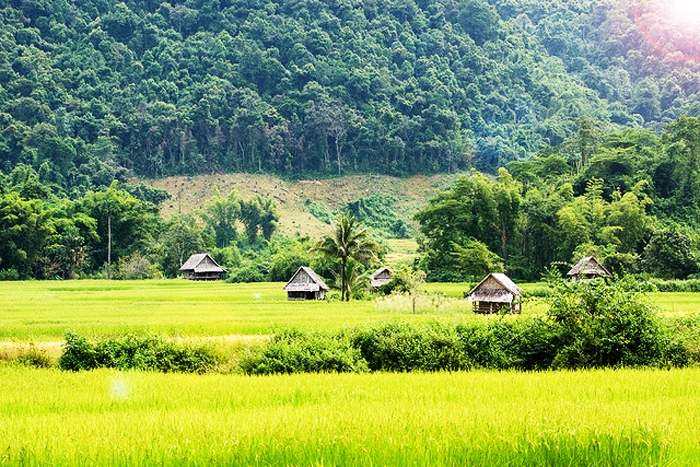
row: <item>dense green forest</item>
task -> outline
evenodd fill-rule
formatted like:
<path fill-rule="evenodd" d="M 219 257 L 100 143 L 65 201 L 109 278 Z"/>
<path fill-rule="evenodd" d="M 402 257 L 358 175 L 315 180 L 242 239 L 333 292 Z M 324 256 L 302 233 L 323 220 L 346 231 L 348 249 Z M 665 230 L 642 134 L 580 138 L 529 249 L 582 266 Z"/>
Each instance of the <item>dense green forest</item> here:
<path fill-rule="evenodd" d="M 34 167 L 43 183 L 52 183 L 78 195 L 131 174 L 146 176 L 223 171 L 269 171 L 287 175 L 370 171 L 398 174 L 455 170 L 471 166 L 488 171 L 551 146 L 564 148 L 572 136 L 591 127 L 603 129 L 618 125 L 659 129 L 682 115 L 700 115 L 700 73 L 697 31 L 679 32 L 654 6 L 660 2 L 593 0 L 568 1 L 404 0 L 235 0 L 133 1 L 1 0 L 0 11 L 0 170 L 8 173 L 20 163 Z"/>
<path fill-rule="evenodd" d="M 595 255 L 613 272 L 618 274 L 645 273 L 656 277 L 686 278 L 700 271 L 700 118 L 682 117 L 668 125 L 660 137 L 650 130 L 632 129 L 582 133 L 577 139 L 578 156 L 572 157 L 557 151 L 546 152 L 525 161 L 514 161 L 499 170 L 497 179 L 477 173 L 459 178 L 452 187 L 436 196 L 417 216 L 420 223 L 421 264 L 431 280 L 461 280 L 478 277 L 490 271 L 503 270 L 518 278 L 539 279 L 550 266 L 560 266 L 564 272 L 582 256 Z"/>

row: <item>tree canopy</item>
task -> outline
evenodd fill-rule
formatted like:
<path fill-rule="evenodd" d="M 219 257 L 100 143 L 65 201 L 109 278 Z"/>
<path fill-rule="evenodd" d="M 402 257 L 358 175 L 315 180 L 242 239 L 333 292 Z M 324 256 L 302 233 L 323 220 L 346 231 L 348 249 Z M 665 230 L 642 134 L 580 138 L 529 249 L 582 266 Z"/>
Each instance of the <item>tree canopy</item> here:
<path fill-rule="evenodd" d="M 603 133 L 597 136 L 587 162 L 582 163 L 578 150 L 567 153 L 548 152 L 524 161 L 516 161 L 499 170 L 496 178 L 477 173 L 461 177 L 447 190 L 437 195 L 416 217 L 420 224 L 421 262 L 431 279 L 460 280 L 477 277 L 489 271 L 505 269 L 517 278 L 538 279 L 550 265 L 575 263 L 581 256 L 596 255 L 615 273 L 645 272 L 662 277 L 686 277 L 697 272 L 700 249 L 700 196 L 695 186 L 700 177 L 700 168 L 696 162 L 699 118 L 683 117 L 669 125 L 659 139 L 652 131 L 633 129 Z"/>
<path fill-rule="evenodd" d="M 0 170 L 8 172 L 20 164 L 32 166 L 44 182 L 84 191 L 133 174 L 147 176 L 222 171 L 264 171 L 289 174 L 377 171 L 398 174 L 457 170 L 472 165 L 487 171 L 550 146 L 558 147 L 573 135 L 594 136 L 599 127 L 622 125 L 656 129 L 683 114 L 699 114 L 700 69 L 691 40 L 679 41 L 650 2 L 496 0 L 386 0 L 323 2 L 315 0 L 219 0 L 119 1 L 11 0 L 0 5 Z M 584 163 L 593 148 L 582 137 L 579 151 Z"/>

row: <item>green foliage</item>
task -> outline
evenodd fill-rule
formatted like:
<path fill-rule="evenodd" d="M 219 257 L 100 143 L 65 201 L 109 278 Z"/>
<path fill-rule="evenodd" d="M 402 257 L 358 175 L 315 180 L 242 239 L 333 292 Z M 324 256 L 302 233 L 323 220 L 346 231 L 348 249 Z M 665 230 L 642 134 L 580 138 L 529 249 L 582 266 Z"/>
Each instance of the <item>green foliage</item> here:
<path fill-rule="evenodd" d="M 239 261 L 235 263 L 235 267 L 225 263 L 229 271 L 226 281 L 230 283 L 265 282 L 268 278 L 268 263 L 263 255 L 268 252 L 261 252 L 250 254 L 242 257 Z"/>
<path fill-rule="evenodd" d="M 136 251 L 130 255 L 121 259 L 118 264 L 116 278 L 131 280 L 140 279 L 138 280 L 158 278 L 162 276 L 156 265 L 153 265 L 149 259 L 141 254 L 140 252 Z"/>
<path fill-rule="evenodd" d="M 94 265 L 100 266 L 110 261 L 115 262 L 122 257 L 127 256 L 135 251 L 146 249 L 153 241 L 153 235 L 159 223 L 158 211 L 156 206 L 142 201 L 121 189 L 115 181 L 106 189 L 98 191 L 88 191 L 79 203 L 79 209 L 96 221 L 96 231 L 97 235 L 88 245 L 91 251 L 91 258 Z M 111 252 L 109 237 L 111 231 Z"/>
<path fill-rule="evenodd" d="M 499 252 L 502 259 L 508 261 L 509 256 L 516 252 L 518 226 L 523 216 L 521 186 L 505 169 L 501 169 L 497 181 L 480 174 L 474 174 L 458 178 L 452 187 L 433 198 L 425 209 L 418 213 L 416 217 L 420 224 L 421 242 L 419 251 L 422 255 L 422 264 L 431 280 L 464 280 L 463 274 L 476 274 L 493 267 L 498 267 L 500 260 L 493 252 Z"/>
<path fill-rule="evenodd" d="M 0 281 L 15 281 L 20 279 L 20 276 L 17 270 L 13 268 L 9 268 L 11 269 L 6 269 L 0 270 Z"/>
<path fill-rule="evenodd" d="M 450 188 L 434 197 L 416 217 L 420 225 L 420 263 L 431 280 L 460 281 L 489 271 L 504 269 L 515 278 L 538 279 L 551 264 L 575 263 L 584 255 L 594 255 L 614 273 L 623 274 L 643 272 L 670 278 L 684 278 L 696 272 L 700 245 L 697 234 L 699 209 L 695 207 L 693 180 L 700 179 L 700 167 L 696 167 L 694 138 L 700 137 L 698 118 L 682 118 L 668 125 L 661 138 L 646 130 L 632 129 L 606 131 L 582 128 L 581 134 L 563 146 L 569 154 L 544 154 L 526 161 L 508 164 L 514 175 L 501 169 L 496 180 L 477 173 L 457 179 Z M 681 167 L 684 173 L 675 173 L 675 167 Z"/>
<path fill-rule="evenodd" d="M 456 330 L 452 328 L 435 325 L 424 327 L 413 327 L 408 325 L 396 324 L 373 329 L 361 330 L 355 333 L 353 340 L 354 346 L 358 348 L 372 371 L 430 371 L 449 370 L 454 371 L 468 369 L 473 365 L 463 351 L 462 343 Z"/>
<path fill-rule="evenodd" d="M 362 267 L 367 268 L 377 257 L 379 246 L 371 239 L 367 230 L 357 219 L 350 215 L 345 214 L 338 218 L 335 225 L 334 233 L 323 237 L 315 248 L 322 256 L 335 263 L 334 272 L 339 282 L 341 294 L 341 301 L 349 301 L 352 296 L 350 287 L 359 274 L 358 268 Z"/>
<path fill-rule="evenodd" d="M 394 207 L 395 203 L 395 199 L 387 197 L 383 195 L 375 193 L 367 197 L 359 199 L 348 204 L 341 210 L 346 212 L 353 216 L 369 228 L 377 232 L 392 238 L 408 238 L 410 233 L 408 225 L 397 216 Z"/>
<path fill-rule="evenodd" d="M 391 0 L 363 3 L 189 0 L 185 5 L 166 2 L 104 2 L 88 0 L 72 5 L 59 0 L 8 2 L 0 10 L 4 34 L 0 43 L 0 169 L 9 171 L 20 164 L 31 164 L 48 181 L 70 188 L 96 188 L 127 177 L 128 172 L 149 176 L 230 170 L 273 171 L 282 173 L 378 171 L 393 173 L 453 171 L 473 161 L 486 170 L 550 145 L 558 147 L 571 135 L 590 141 L 597 120 L 604 124 L 659 124 L 684 113 L 698 113 L 694 39 L 685 40 L 653 10 L 653 3 L 591 1 L 581 5 L 561 0 L 546 2 L 469 0 L 401 3 Z M 593 144 L 575 145 L 584 162 Z M 650 34 L 644 21 L 657 25 Z"/>
<path fill-rule="evenodd" d="M 65 342 L 63 352 L 58 362 L 60 369 L 73 371 L 90 370 L 98 368 L 114 368 L 122 370 L 134 369 L 148 371 L 197 373 L 206 373 L 214 370 L 220 362 L 220 358 L 208 348 L 168 342 L 156 336 L 143 336 L 127 335 L 119 338 L 105 339 L 92 343 L 83 337 L 74 333 L 70 332 L 65 335 Z"/>
<path fill-rule="evenodd" d="M 161 251 L 161 258 L 160 260 L 164 274 L 169 277 L 175 277 L 178 273 L 179 269 L 192 254 L 199 253 L 206 250 L 210 240 L 206 232 L 204 227 L 199 224 L 195 216 L 186 214 L 184 215 L 175 215 L 166 221 L 163 227 L 163 232 L 160 236 L 159 248 Z M 216 255 L 215 258 L 221 265 L 229 264 Z"/>
<path fill-rule="evenodd" d="M 307 198 L 304 202 L 304 205 L 307 211 L 313 216 L 326 224 L 331 224 L 333 220 L 333 216 L 331 212 L 323 205 L 315 201 Z"/>
<path fill-rule="evenodd" d="M 452 254 L 455 261 L 456 272 L 460 278 L 478 279 L 491 272 L 502 272 L 504 269 L 503 261 L 499 256 L 490 251 L 486 245 L 478 240 L 468 239 L 464 245 L 452 244 Z"/>
<path fill-rule="evenodd" d="M 554 282 L 547 297 L 550 307 L 547 318 L 501 318 L 485 321 L 472 322 L 455 326 L 436 323 L 422 324 L 393 323 L 326 336 L 289 332 L 282 334 L 255 351 L 254 357 L 242 367 L 249 373 L 310 372 L 338 370 L 337 347 L 341 342 L 345 353 L 355 355 L 352 363 L 373 371 L 454 371 L 474 369 L 523 370 L 568 369 L 635 366 L 684 366 L 697 361 L 700 330 L 695 318 L 664 324 L 640 295 L 639 284 L 629 281 L 607 283 L 595 280 L 584 282 Z M 342 371 L 357 371 L 347 364 Z M 328 355 L 329 361 L 323 364 L 323 355 Z"/>
<path fill-rule="evenodd" d="M 700 364 L 700 313 L 688 316 L 671 320 L 667 323 L 668 333 L 671 337 L 671 345 L 676 346 L 676 357 L 671 363 L 680 361 L 685 364 L 694 365 Z"/>
<path fill-rule="evenodd" d="M 676 230 L 661 230 L 654 233 L 645 248 L 643 258 L 645 269 L 655 275 L 662 278 L 683 278 L 698 271 L 698 260 L 691 243 L 691 239 L 681 231 Z"/>
<path fill-rule="evenodd" d="M 315 256 L 312 243 L 309 239 L 294 240 L 279 238 L 270 242 L 270 248 L 271 252 L 270 259 L 268 281 L 285 282 L 289 280 L 299 267 L 313 264 L 315 260 Z"/>
<path fill-rule="evenodd" d="M 45 351 L 42 351 L 32 346 L 28 350 L 20 352 L 13 360 L 13 362 L 19 365 L 34 368 L 51 368 L 54 364 Z"/>
<path fill-rule="evenodd" d="M 229 246 L 237 237 L 236 222 L 240 219 L 241 213 L 241 206 L 236 194 L 232 191 L 225 197 L 218 193 L 211 199 L 201 213 L 201 215 L 207 227 L 214 235 L 216 247 L 223 248 Z"/>
<path fill-rule="evenodd" d="M 589 281 L 568 282 L 560 281 L 551 284 L 552 290 L 548 298 L 550 306 L 548 314 L 561 329 L 558 347 L 554 365 L 569 368 L 581 368 L 615 366 L 638 366 L 664 364 L 666 336 L 654 310 L 636 290 L 639 286 L 633 280 L 605 282 L 599 279 Z"/>
<path fill-rule="evenodd" d="M 362 358 L 358 350 L 351 345 L 348 337 L 343 335 L 331 336 L 319 334 L 304 334 L 297 331 L 285 331 L 274 336 L 270 342 L 246 355 L 240 363 L 241 369 L 247 374 L 253 375 L 287 373 L 330 372 L 338 373 L 351 372 L 363 372 L 367 370 L 366 362 Z"/>
<path fill-rule="evenodd" d="M 677 292 L 696 293 L 700 293 L 700 279 L 694 278 L 695 279 L 678 280 L 648 279 L 650 286 L 652 286 L 654 291 L 663 292 Z"/>
<path fill-rule="evenodd" d="M 270 240 L 277 229 L 279 218 L 274 202 L 270 198 L 257 197 L 251 200 L 239 200 L 233 190 L 225 197 L 219 194 L 215 195 L 202 212 L 201 216 L 207 227 L 214 237 L 218 248 L 224 248 L 229 246 L 235 241 L 239 239 L 238 225 L 242 223 L 246 241 L 249 246 L 256 245 L 261 240 Z"/>
<path fill-rule="evenodd" d="M 391 279 L 379 289 L 381 293 L 388 295 L 394 293 L 401 293 L 416 294 L 420 286 L 424 284 L 425 280 L 425 273 L 422 271 L 412 269 L 406 266 L 400 266 L 392 270 Z"/>
<path fill-rule="evenodd" d="M 20 277 L 26 278 L 32 275 L 34 265 L 46 244 L 51 233 L 50 216 L 47 206 L 40 200 L 23 200 L 16 192 L 0 197 L 0 269 L 14 269 Z"/>

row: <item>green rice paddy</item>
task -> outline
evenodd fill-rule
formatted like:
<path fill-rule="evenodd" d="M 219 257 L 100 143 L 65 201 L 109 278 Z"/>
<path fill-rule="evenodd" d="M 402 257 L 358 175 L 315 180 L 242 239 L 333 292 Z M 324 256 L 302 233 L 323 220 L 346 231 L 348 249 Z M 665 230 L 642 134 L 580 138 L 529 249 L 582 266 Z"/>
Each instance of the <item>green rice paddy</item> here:
<path fill-rule="evenodd" d="M 151 332 L 172 336 L 198 337 L 267 335 L 283 328 L 297 328 L 307 330 L 335 331 L 343 328 L 392 321 L 434 321 L 460 322 L 471 319 L 484 319 L 467 312 L 462 297 L 469 284 L 426 284 L 428 292 L 443 294 L 445 298 L 437 301 L 432 311 L 423 307 L 420 314 L 412 314 L 409 305 L 383 307 L 372 301 L 336 302 L 288 302 L 280 283 L 245 284 L 199 283 L 180 280 L 145 281 L 87 281 L 51 281 L 0 282 L 0 340 L 39 341 L 57 341 L 69 329 L 88 335 L 106 335 L 127 332 Z M 663 314 L 677 316 L 700 311 L 700 293 L 657 293 L 650 297 Z M 543 304 L 535 300 L 524 304 L 525 315 L 543 311 Z M 537 284 L 524 284 L 526 290 L 542 286 Z"/>
<path fill-rule="evenodd" d="M 309 374 L 288 376 L 196 375 L 106 371 L 73 373 L 50 369 L 32 369 L 0 362 L 0 465 L 534 465 L 697 465 L 700 460 L 700 368 L 667 371 L 650 369 L 531 373 L 489 372 L 414 374 Z M 287 302 L 281 284 L 229 284 L 168 281 L 132 281 L 0 282 L 0 348 L 35 341 L 60 351 L 60 340 L 68 328 L 90 336 L 146 331 L 189 339 L 231 338 L 237 342 L 261 338 L 281 328 L 334 331 L 342 328 L 391 321 L 460 321 L 490 318 L 473 315 L 461 300 L 467 284 L 427 284 L 427 291 L 443 296 L 414 315 L 398 302 Z M 700 311 L 700 293 L 658 293 L 650 296 L 663 315 L 678 316 Z M 544 304 L 538 300 L 525 302 L 524 314 L 542 313 Z M 532 291 L 540 284 L 525 284 Z"/>
<path fill-rule="evenodd" d="M 93 465 L 517 465 L 697 465 L 700 453 L 700 370 L 634 370 L 538 373 L 489 372 L 420 374 L 311 375 L 256 377 L 213 375 L 202 376 L 101 371 L 78 373 L 0 367 L 0 464 Z"/>

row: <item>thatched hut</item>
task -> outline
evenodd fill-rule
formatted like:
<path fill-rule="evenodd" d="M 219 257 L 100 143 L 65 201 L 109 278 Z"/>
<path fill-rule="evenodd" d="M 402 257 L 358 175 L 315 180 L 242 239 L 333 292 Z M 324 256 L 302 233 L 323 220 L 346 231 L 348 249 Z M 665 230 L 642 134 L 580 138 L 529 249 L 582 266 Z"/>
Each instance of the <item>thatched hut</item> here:
<path fill-rule="evenodd" d="M 284 288 L 288 296 L 288 300 L 323 300 L 325 297 L 325 293 L 330 289 L 321 278 L 310 267 L 301 266 L 295 273 Z"/>
<path fill-rule="evenodd" d="M 370 284 L 372 288 L 379 288 L 388 283 L 392 278 L 392 272 L 389 268 L 385 267 L 381 267 L 374 272 L 370 277 Z"/>
<path fill-rule="evenodd" d="M 179 270 L 183 277 L 190 280 L 222 280 L 225 274 L 225 270 L 219 266 L 215 260 L 207 253 L 200 253 L 191 255 Z"/>
<path fill-rule="evenodd" d="M 597 278 L 607 278 L 612 277 L 610 273 L 594 256 L 588 256 L 581 259 L 567 274 L 571 278 L 575 281 L 582 280 L 587 280 Z"/>
<path fill-rule="evenodd" d="M 508 277 L 502 273 L 492 273 L 487 276 L 469 292 L 469 298 L 473 305 L 474 313 L 497 313 L 505 308 L 512 313 L 521 313 L 521 289 Z"/>

